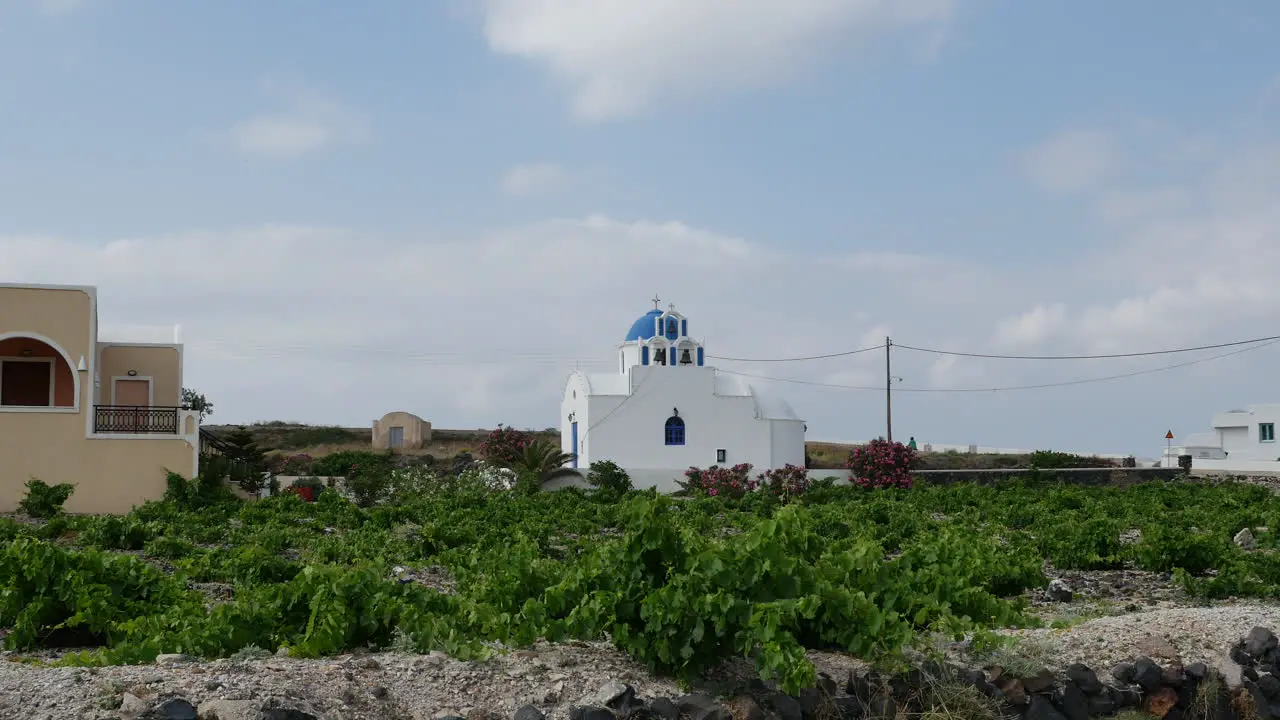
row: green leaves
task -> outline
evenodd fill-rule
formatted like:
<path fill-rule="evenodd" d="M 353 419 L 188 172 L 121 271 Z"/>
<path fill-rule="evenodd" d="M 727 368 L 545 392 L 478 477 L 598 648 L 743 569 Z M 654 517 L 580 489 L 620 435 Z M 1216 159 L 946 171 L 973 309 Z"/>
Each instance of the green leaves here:
<path fill-rule="evenodd" d="M 1057 567 L 1090 568 L 1128 564 L 1173 571 L 1188 590 L 1200 596 L 1277 594 L 1280 576 L 1275 534 L 1258 533 L 1263 552 L 1244 553 L 1229 541 L 1241 527 L 1280 526 L 1280 500 L 1253 487 L 1155 482 L 1127 488 L 1082 488 L 1038 482 L 863 491 L 857 488 L 815 487 L 785 505 L 758 497 L 673 499 L 648 491 L 516 493 L 461 484 L 366 510 L 330 492 L 313 504 L 282 496 L 255 502 L 153 502 L 122 518 L 57 516 L 57 522 L 36 526 L 0 522 L 0 626 L 14 628 L 7 641 L 16 650 L 74 644 L 101 648 L 67 659 L 71 663 L 147 662 L 163 651 L 226 657 L 250 645 L 315 657 L 365 647 L 401 646 L 479 660 L 493 654 L 496 642 L 514 647 L 547 640 L 610 638 L 620 649 L 652 668 L 690 679 L 733 656 L 749 658 L 762 678 L 774 678 L 791 692 L 814 680 L 804 649 L 828 648 L 893 663 L 921 632 L 972 633 L 979 642 L 990 638 L 987 628 L 1030 623 L 1017 596 L 1046 582 L 1040 567 L 1047 556 Z M 396 565 L 419 570 L 441 565 L 449 578 L 447 592 L 392 579 Z M 186 587 L 187 581 L 230 585 L 230 592 L 212 599 Z M 1121 532 L 1141 530 L 1141 541 L 1120 543 Z"/>

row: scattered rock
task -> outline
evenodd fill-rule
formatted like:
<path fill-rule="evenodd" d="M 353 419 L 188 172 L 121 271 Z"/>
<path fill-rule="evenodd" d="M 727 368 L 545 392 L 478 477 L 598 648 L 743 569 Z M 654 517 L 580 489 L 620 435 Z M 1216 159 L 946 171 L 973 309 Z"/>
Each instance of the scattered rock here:
<path fill-rule="evenodd" d="M 1271 630 L 1261 627 L 1254 627 L 1244 639 L 1243 646 L 1244 651 L 1250 659 L 1257 660 L 1263 659 L 1280 645 L 1280 641 Z"/>
<path fill-rule="evenodd" d="M 156 704 L 138 716 L 138 720 L 198 720 L 197 709 L 187 700 L 180 698 L 172 698 Z"/>
<path fill-rule="evenodd" d="M 1177 702 L 1177 693 L 1171 688 L 1165 687 L 1157 690 L 1148 697 L 1145 709 L 1147 713 L 1157 718 L 1165 718 L 1175 706 Z"/>
<path fill-rule="evenodd" d="M 203 720 L 255 720 L 263 715 L 259 704 L 250 700 L 217 699 L 202 703 L 198 709 L 198 716 Z"/>
<path fill-rule="evenodd" d="M 1043 696 L 1037 695 L 1032 697 L 1031 702 L 1024 715 L 1024 720 L 1068 720 L 1065 716 L 1055 708 L 1051 702 Z"/>
<path fill-rule="evenodd" d="M 1074 595 L 1070 587 L 1060 579 L 1054 578 L 1049 584 L 1047 592 L 1048 596 L 1053 602 L 1062 603 L 1068 603 L 1072 602 Z"/>
<path fill-rule="evenodd" d="M 195 659 L 185 654 L 173 653 L 164 653 L 157 655 L 155 662 L 158 665 L 171 665 L 191 662 Z"/>
<path fill-rule="evenodd" d="M 1233 539 L 1236 545 L 1246 551 L 1251 551 L 1257 549 L 1257 541 L 1251 529 L 1245 528 L 1237 533 Z"/>
<path fill-rule="evenodd" d="M 535 707 L 531 705 L 525 705 L 518 709 L 515 714 L 513 720 L 546 720 L 545 714 Z"/>
<path fill-rule="evenodd" d="M 1067 678 L 1082 690 L 1085 694 L 1094 695 L 1103 691 L 1104 687 L 1094 671 L 1082 664 L 1077 663 L 1068 667 L 1066 671 Z"/>
<path fill-rule="evenodd" d="M 1057 679 L 1053 673 L 1047 669 L 1042 669 L 1032 677 L 1023 679 L 1023 685 L 1027 693 L 1036 694 L 1049 693 L 1054 687 Z"/>

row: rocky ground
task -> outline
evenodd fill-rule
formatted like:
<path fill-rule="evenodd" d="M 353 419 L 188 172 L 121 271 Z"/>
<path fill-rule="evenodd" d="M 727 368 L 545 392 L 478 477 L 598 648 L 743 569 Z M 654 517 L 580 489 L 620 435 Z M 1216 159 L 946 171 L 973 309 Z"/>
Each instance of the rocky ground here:
<path fill-rule="evenodd" d="M 678 698 L 685 690 L 669 679 L 654 677 L 607 644 L 574 642 L 511 652 L 483 662 L 459 662 L 443 655 L 359 654 L 316 660 L 281 657 L 203 662 L 166 656 L 154 665 L 86 669 L 41 667 L 6 652 L 0 666 L 0 718 L 29 719 L 86 718 L 91 720 L 194 717 L 190 708 L 198 708 L 202 720 L 393 718 L 419 720 L 457 717 L 469 720 L 512 718 L 521 707 L 532 706 L 550 718 L 569 718 L 571 707 L 592 704 L 592 698 L 614 683 L 626 683 L 644 698 Z M 977 657 L 960 645 L 952 647 L 952 658 L 969 667 L 1022 667 L 1030 674 L 1043 667 L 1058 673 L 1077 663 L 1104 670 L 1141 655 L 1179 666 L 1201 661 L 1224 672 L 1229 681 L 1239 682 L 1240 668 L 1231 659 L 1232 645 L 1256 626 L 1280 627 L 1280 605 L 1231 602 L 1210 607 L 1168 606 L 1084 620 L 1065 628 L 1007 632 L 1018 638 L 1015 648 Z M 809 653 L 820 672 L 841 681 L 866 667 L 856 659 L 833 653 Z M 753 673 L 745 663 L 732 663 L 696 687 L 711 693 L 745 684 Z M 180 698 L 190 704 L 163 705 L 169 698 Z M 147 714 L 159 706 L 168 714 Z"/>
<path fill-rule="evenodd" d="M 201 717 L 235 720 L 268 717 L 302 719 L 308 716 L 349 720 L 363 719 L 512 718 L 516 710 L 530 704 L 551 718 L 566 718 L 573 705 L 591 705 L 602 689 L 619 682 L 632 686 L 642 697 L 678 697 L 683 693 L 673 681 L 652 676 L 606 644 L 569 643 L 556 645 L 542 644 L 480 662 L 465 663 L 435 653 L 428 655 L 379 654 L 351 655 L 321 660 L 306 660 L 275 657 L 246 661 L 189 662 L 182 658 L 163 657 L 156 665 L 84 669 L 40 667 L 16 662 L 0 662 L 0 718 L 39 720 L 70 717 L 100 720 L 137 718 L 167 698 L 183 698 L 201 711 Z M 846 677 L 862 663 L 833 654 L 812 653 L 815 666 L 832 677 Z M 708 687 L 727 687 L 744 681 L 752 674 L 746 666 L 734 664 L 708 680 Z"/>

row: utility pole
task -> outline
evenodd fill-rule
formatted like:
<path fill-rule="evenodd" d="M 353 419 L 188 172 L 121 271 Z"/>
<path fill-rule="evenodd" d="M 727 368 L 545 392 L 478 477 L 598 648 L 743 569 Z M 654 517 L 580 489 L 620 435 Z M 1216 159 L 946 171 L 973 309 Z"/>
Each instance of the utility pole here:
<path fill-rule="evenodd" d="M 892 428 L 891 395 L 892 374 L 891 369 L 891 340 L 887 335 L 885 343 L 886 385 L 886 439 L 889 443 L 893 443 Z"/>

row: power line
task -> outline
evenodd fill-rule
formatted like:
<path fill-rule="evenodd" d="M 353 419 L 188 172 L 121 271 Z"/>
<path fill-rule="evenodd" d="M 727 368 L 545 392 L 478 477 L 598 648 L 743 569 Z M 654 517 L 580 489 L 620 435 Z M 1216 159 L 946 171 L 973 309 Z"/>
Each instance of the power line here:
<path fill-rule="evenodd" d="M 1231 347 L 1280 340 L 1280 335 L 1201 346 L 1138 352 L 1086 355 L 1012 355 L 951 351 L 917 347 L 894 342 L 897 348 L 933 354 L 977 358 L 1023 360 L 1070 360 L 1126 358 L 1174 354 Z"/>
<path fill-rule="evenodd" d="M 775 362 L 796 362 L 826 359 L 849 356 L 872 351 L 883 349 L 883 344 L 856 350 L 819 355 L 784 358 L 743 358 L 709 355 L 705 357 L 712 359 L 740 362 L 768 363 Z"/>
<path fill-rule="evenodd" d="M 979 393 L 1017 391 L 1071 386 L 1103 382 L 1157 373 L 1208 362 L 1264 348 L 1280 343 L 1280 336 L 1267 342 L 1230 352 L 1166 366 L 1106 376 L 1047 383 L 998 387 L 946 388 L 924 388 L 894 387 L 894 392 L 937 393 Z M 729 371 L 720 369 L 718 372 L 763 380 L 837 389 L 885 392 L 886 386 L 860 386 L 826 383 L 789 378 L 780 378 Z"/>

